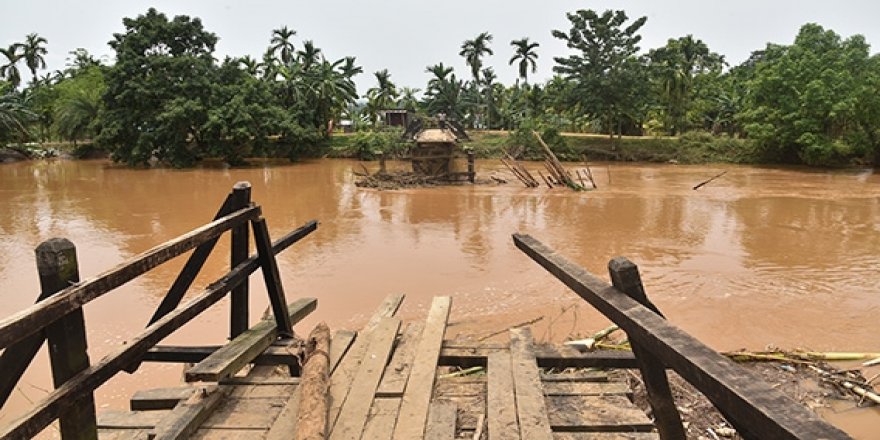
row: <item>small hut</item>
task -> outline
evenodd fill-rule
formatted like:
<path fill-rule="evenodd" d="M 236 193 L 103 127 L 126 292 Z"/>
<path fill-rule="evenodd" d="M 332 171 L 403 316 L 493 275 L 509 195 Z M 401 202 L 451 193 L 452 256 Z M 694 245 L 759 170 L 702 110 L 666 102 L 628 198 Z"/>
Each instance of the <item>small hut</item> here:
<path fill-rule="evenodd" d="M 435 119 L 417 119 L 412 122 L 403 136 L 415 143 L 410 149 L 410 155 L 413 173 L 453 181 L 466 179 L 474 181 L 473 154 L 465 151 L 461 148 L 461 141 L 469 139 L 463 129 L 457 122 L 448 120 L 442 115 Z M 460 170 L 456 163 L 456 159 L 467 157 L 467 171 Z"/>

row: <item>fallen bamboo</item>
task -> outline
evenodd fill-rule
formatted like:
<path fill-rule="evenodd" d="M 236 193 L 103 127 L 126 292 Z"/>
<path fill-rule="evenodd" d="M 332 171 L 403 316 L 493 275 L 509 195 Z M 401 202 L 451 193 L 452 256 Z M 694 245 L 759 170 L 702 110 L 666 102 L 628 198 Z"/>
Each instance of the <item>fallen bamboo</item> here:
<path fill-rule="evenodd" d="M 553 188 L 553 186 L 544 174 L 539 171 L 541 170 L 537 170 L 539 175 L 547 186 L 551 189 Z"/>
<path fill-rule="evenodd" d="M 307 356 L 303 367 L 300 385 L 301 401 L 297 419 L 295 440 L 324 440 L 328 434 L 327 415 L 329 408 L 329 369 L 330 331 L 327 325 L 322 322 L 313 329 L 308 339 Z"/>
<path fill-rule="evenodd" d="M 530 187 L 535 187 L 540 186 L 539 182 L 535 179 L 533 175 L 514 157 L 510 153 L 504 152 L 508 160 L 519 172 L 522 175 L 526 178 Z"/>
<path fill-rule="evenodd" d="M 852 380 L 848 379 L 845 375 L 835 372 L 829 371 L 823 368 L 818 367 L 814 365 L 809 365 L 809 368 L 818 373 L 825 380 L 831 382 L 844 388 L 864 399 L 870 400 L 876 404 L 880 404 L 880 396 L 875 391 L 866 389 L 863 385 L 870 388 L 870 385 L 864 384 L 859 384 Z"/>
<path fill-rule="evenodd" d="M 438 376 L 438 379 L 452 378 L 466 376 L 481 372 L 485 369 L 479 366 L 469 368 L 460 370 L 455 372 L 444 374 Z"/>
<path fill-rule="evenodd" d="M 581 174 L 580 170 L 576 170 L 576 174 L 578 178 L 581 185 L 581 186 L 586 187 L 586 186 L 583 175 Z"/>
<path fill-rule="evenodd" d="M 593 189 L 597 189 L 597 186 L 594 179 L 593 174 L 589 165 L 588 162 L 586 154 L 583 154 L 582 157 L 585 167 L 585 171 L 587 176 L 590 181 L 593 188 Z"/>
<path fill-rule="evenodd" d="M 713 181 L 718 178 L 724 176 L 727 172 L 728 171 L 724 171 L 698 184 L 691 189 L 696 190 L 697 190 L 703 186 Z"/>
<path fill-rule="evenodd" d="M 605 339 L 620 328 L 616 325 L 612 325 L 597 332 L 587 339 L 577 340 L 565 342 L 565 345 L 569 345 L 578 347 L 583 346 L 588 350 L 592 350 L 597 343 Z"/>
<path fill-rule="evenodd" d="M 862 365 L 866 367 L 877 365 L 880 365 L 880 357 L 874 359 L 863 363 Z"/>
<path fill-rule="evenodd" d="M 743 361 L 762 361 L 766 360 L 775 361 L 806 362 L 825 361 L 853 361 L 869 359 L 880 355 L 880 353 L 846 352 L 821 352 L 794 350 L 792 351 L 762 351 L 754 352 L 742 350 L 738 351 L 721 353 L 734 360 Z"/>
<path fill-rule="evenodd" d="M 502 156 L 501 161 L 515 177 L 521 181 L 526 187 L 531 187 L 531 185 L 524 176 L 521 175 L 517 169 L 504 158 Z"/>

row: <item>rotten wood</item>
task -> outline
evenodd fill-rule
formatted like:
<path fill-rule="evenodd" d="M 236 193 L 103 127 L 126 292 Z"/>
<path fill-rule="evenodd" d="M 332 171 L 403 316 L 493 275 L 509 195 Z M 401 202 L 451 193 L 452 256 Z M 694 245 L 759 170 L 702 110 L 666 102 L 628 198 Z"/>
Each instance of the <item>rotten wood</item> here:
<path fill-rule="evenodd" d="M 330 364 L 330 328 L 322 321 L 312 331 L 307 339 L 308 354 L 303 366 L 299 388 L 301 402 L 297 416 L 295 440 L 324 440 L 328 432 L 327 418 Z"/>
<path fill-rule="evenodd" d="M 190 382 L 202 381 L 209 382 L 216 382 L 234 374 L 250 363 L 273 343 L 281 333 L 275 320 L 264 319 L 253 327 L 240 335 L 185 372 L 185 381 Z M 298 322 L 316 309 L 318 301 L 314 298 L 300 298 L 284 308 L 290 313 L 285 317 L 287 322 Z"/>
<path fill-rule="evenodd" d="M 653 311 L 564 258 L 530 236 L 515 234 L 513 238 L 516 246 L 603 314 L 626 331 L 631 341 L 638 341 L 664 364 L 673 369 L 706 396 L 745 438 L 799 439 L 807 438 L 848 439 L 848 435 L 820 419 L 812 412 L 773 389 L 756 375 L 743 369 L 688 334 L 671 325 Z"/>
<path fill-rule="evenodd" d="M 434 297 L 416 352 L 406 389 L 402 398 L 399 420 L 396 426 L 393 438 L 397 440 L 419 439 L 423 436 L 436 373 L 437 360 L 441 349 L 451 305 L 451 297 Z"/>
<path fill-rule="evenodd" d="M 0 321 L 0 348 L 4 348 L 32 334 L 39 332 L 49 324 L 78 309 L 89 302 L 126 283 L 165 262 L 187 251 L 237 225 L 257 217 L 260 212 L 260 207 L 251 207 L 233 213 L 162 244 L 134 257 L 119 265 L 93 278 L 66 288 L 47 299 L 14 314 Z"/>

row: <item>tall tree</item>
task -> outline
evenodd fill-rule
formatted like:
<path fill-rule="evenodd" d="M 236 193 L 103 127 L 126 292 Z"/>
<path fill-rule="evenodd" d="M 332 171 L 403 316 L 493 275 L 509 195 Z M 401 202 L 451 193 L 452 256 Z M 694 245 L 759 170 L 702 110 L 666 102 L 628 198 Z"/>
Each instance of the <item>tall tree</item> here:
<path fill-rule="evenodd" d="M 10 82 L 15 89 L 21 82 L 21 73 L 18 67 L 18 63 L 21 59 L 23 55 L 19 52 L 21 48 L 20 44 L 11 44 L 7 49 L 0 48 L 0 53 L 6 58 L 6 62 L 0 66 L 0 77 Z"/>
<path fill-rule="evenodd" d="M 270 52 L 281 60 L 285 64 L 289 64 L 294 59 L 295 49 L 291 39 L 296 33 L 296 31 L 285 26 L 284 26 L 279 29 L 274 29 L 272 32 L 272 38 L 270 42 Z"/>
<path fill-rule="evenodd" d="M 20 94 L 10 91 L 3 91 L 0 83 L 0 142 L 4 143 L 14 140 L 26 140 L 30 135 L 28 131 L 27 126 L 30 122 L 36 120 L 38 116 L 32 111 L 28 107 L 22 100 Z"/>
<path fill-rule="evenodd" d="M 466 63 L 470 66 L 472 75 L 475 82 L 479 82 L 479 74 L 482 68 L 482 57 L 485 55 L 492 55 L 494 54 L 489 45 L 492 42 L 493 36 L 487 32 L 483 32 L 478 35 L 472 40 L 465 40 L 462 45 L 459 55 L 465 58 Z"/>
<path fill-rule="evenodd" d="M 48 43 L 46 39 L 35 33 L 27 34 L 25 43 L 21 43 L 22 53 L 22 57 L 31 72 L 35 83 L 37 79 L 37 75 L 36 71 L 46 67 L 44 56 L 48 54 L 48 52 L 45 46 Z"/>
<path fill-rule="evenodd" d="M 363 68 L 356 65 L 356 57 L 350 56 L 343 58 L 343 61 L 339 67 L 340 73 L 347 78 L 352 78 L 356 75 L 363 73 Z"/>
<path fill-rule="evenodd" d="M 625 12 L 608 10 L 601 15 L 592 10 L 579 10 L 566 15 L 572 25 L 568 32 L 553 30 L 553 36 L 566 42 L 567 47 L 577 53 L 564 58 L 556 57 L 554 71 L 574 82 L 573 91 L 574 104 L 580 104 L 586 112 L 603 119 L 611 139 L 616 130 L 619 134 L 622 119 L 634 117 L 640 108 L 639 95 L 636 91 L 644 77 L 641 63 L 635 58 L 641 38 L 638 32 L 648 18 L 642 17 L 628 24 L 628 18 Z"/>
<path fill-rule="evenodd" d="M 536 42 L 530 42 L 528 37 L 517 40 L 513 40 L 509 43 L 515 48 L 514 54 L 509 61 L 509 65 L 511 65 L 515 62 L 519 61 L 518 68 L 519 75 L 527 84 L 529 67 L 531 67 L 532 73 L 536 72 L 537 67 L 536 62 L 538 55 L 534 50 L 541 45 Z"/>
<path fill-rule="evenodd" d="M 304 70 L 309 70 L 314 65 L 319 63 L 321 55 L 321 49 L 316 47 L 310 39 L 303 42 L 303 49 L 297 52 L 299 60 L 302 65 Z"/>

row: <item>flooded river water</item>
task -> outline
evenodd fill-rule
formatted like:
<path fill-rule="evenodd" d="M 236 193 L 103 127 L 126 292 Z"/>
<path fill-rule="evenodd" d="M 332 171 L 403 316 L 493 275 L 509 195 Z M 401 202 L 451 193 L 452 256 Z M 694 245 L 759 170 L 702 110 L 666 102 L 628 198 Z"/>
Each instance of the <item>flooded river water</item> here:
<path fill-rule="evenodd" d="M 379 192 L 354 186 L 351 160 L 319 160 L 294 164 L 267 163 L 247 169 L 131 170 L 100 161 L 52 161 L 0 165 L 0 316 L 7 316 L 35 302 L 39 288 L 32 249 L 50 237 L 67 237 L 77 245 L 82 278 L 87 278 L 211 219 L 235 181 L 251 181 L 254 200 L 261 205 L 273 236 L 279 236 L 314 218 L 320 221 L 319 230 L 278 257 L 287 297 L 317 296 L 319 309 L 299 327 L 304 332 L 323 319 L 333 328 L 357 328 L 388 293 L 406 293 L 403 318 L 423 317 L 433 295 L 453 296 L 449 331 L 487 336 L 520 322 L 533 320 L 536 338 L 555 341 L 594 332 L 608 325 L 601 316 L 513 246 L 511 232 L 528 233 L 605 280 L 608 259 L 623 254 L 638 264 L 649 296 L 671 322 L 718 350 L 772 346 L 830 351 L 880 351 L 875 318 L 880 314 L 880 175 L 867 171 L 824 171 L 757 167 L 599 164 L 593 169 L 600 189 L 579 194 L 565 189 L 524 189 L 519 184 L 426 188 Z M 142 330 L 184 261 L 176 260 L 85 307 L 91 359 L 95 361 Z M 122 373 L 97 392 L 98 406 L 123 409 L 134 389 L 176 384 L 182 375 L 180 365 L 145 365 L 137 376 Z M 7 423 L 51 389 L 47 355 L 41 352 L 0 415 L 0 424 Z M 223 301 L 163 343 L 203 345 L 221 343 L 228 334 L 228 304 Z M 831 420 L 863 439 L 880 412 L 866 409 L 828 415 Z M 223 240 L 197 282 L 203 286 L 228 270 L 228 240 Z M 252 277 L 252 319 L 258 319 L 266 306 L 260 277 Z M 502 172 L 499 162 L 478 162 L 478 173 Z M 727 174 L 695 192 L 691 187 L 725 169 Z"/>

